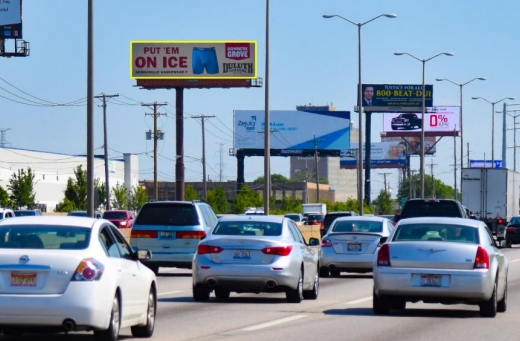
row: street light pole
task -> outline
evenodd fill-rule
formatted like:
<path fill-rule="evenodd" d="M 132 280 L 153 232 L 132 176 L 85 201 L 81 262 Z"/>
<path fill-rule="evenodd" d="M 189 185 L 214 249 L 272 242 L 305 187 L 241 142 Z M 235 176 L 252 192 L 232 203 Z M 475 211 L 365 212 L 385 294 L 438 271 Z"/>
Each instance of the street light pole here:
<path fill-rule="evenodd" d="M 440 53 L 431 57 L 427 59 L 422 59 L 415 56 L 409 53 L 405 52 L 396 52 L 393 54 L 399 56 L 403 55 L 407 55 L 421 62 L 422 62 L 422 119 L 420 139 L 420 176 L 421 194 L 421 198 L 425 198 L 424 191 L 424 186 L 425 164 L 424 160 L 425 154 L 425 147 L 424 143 L 425 137 L 425 132 L 424 128 L 425 124 L 425 113 L 426 109 L 425 104 L 425 66 L 426 62 L 439 56 L 443 55 L 450 56 L 454 56 L 454 53 L 450 52 L 446 52 Z"/>
<path fill-rule="evenodd" d="M 362 126 L 362 114 L 363 110 L 362 101 L 362 80 L 361 57 L 361 27 L 366 24 L 380 17 L 395 18 L 398 16 L 394 14 L 382 14 L 362 23 L 357 23 L 340 15 L 332 14 L 334 15 L 323 15 L 322 17 L 327 19 L 330 18 L 337 17 L 346 21 L 358 27 L 358 96 L 357 105 L 359 126 L 358 147 L 359 149 L 357 161 L 357 196 L 359 208 L 359 215 L 363 214 L 363 147 Z M 370 160 L 366 161 L 370 163 Z"/>
<path fill-rule="evenodd" d="M 508 99 L 510 100 L 514 100 L 516 98 L 512 97 L 506 97 L 494 102 L 488 100 L 482 97 L 472 97 L 473 100 L 481 99 L 491 104 L 492 106 L 492 129 L 491 140 L 492 138 L 491 145 L 491 168 L 495 168 L 494 149 L 494 115 L 495 111 L 494 108 L 495 104 L 496 104 Z"/>
<path fill-rule="evenodd" d="M 464 167 L 464 151 L 463 128 L 463 86 L 464 86 L 476 80 L 486 80 L 486 77 L 476 77 L 464 83 L 457 83 L 449 79 L 445 78 L 437 78 L 436 81 L 447 81 L 460 87 L 460 136 L 461 140 L 460 145 L 460 183 L 462 186 L 462 170 Z M 456 161 L 455 163 L 455 169 L 456 167 Z M 455 155 L 455 149 L 454 152 Z"/>

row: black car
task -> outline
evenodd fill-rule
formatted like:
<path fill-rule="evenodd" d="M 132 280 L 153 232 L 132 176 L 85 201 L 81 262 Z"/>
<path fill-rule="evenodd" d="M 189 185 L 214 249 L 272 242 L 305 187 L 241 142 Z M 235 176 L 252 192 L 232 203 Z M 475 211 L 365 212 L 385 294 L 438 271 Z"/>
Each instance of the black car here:
<path fill-rule="evenodd" d="M 391 126 L 392 130 L 405 129 L 407 130 L 418 129 L 422 127 L 422 119 L 420 118 L 415 114 L 411 113 L 406 113 L 408 114 L 400 114 L 399 116 L 392 118 L 391 122 Z"/>
<path fill-rule="evenodd" d="M 401 219 L 417 217 L 447 217 L 468 218 L 465 208 L 459 201 L 451 199 L 439 199 L 434 198 L 430 199 L 411 199 L 406 202 L 400 215 L 395 215 L 394 221 L 397 223 Z"/>
<path fill-rule="evenodd" d="M 506 247 L 512 247 L 512 245 L 516 244 L 520 244 L 520 216 L 514 216 L 507 225 L 505 231 L 506 231 L 505 235 Z"/>
<path fill-rule="evenodd" d="M 328 230 L 331 225 L 336 218 L 346 216 L 358 216 L 357 212 L 351 211 L 336 211 L 332 212 L 328 212 L 325 216 L 323 229 L 321 234 L 322 236 L 327 233 Z"/>

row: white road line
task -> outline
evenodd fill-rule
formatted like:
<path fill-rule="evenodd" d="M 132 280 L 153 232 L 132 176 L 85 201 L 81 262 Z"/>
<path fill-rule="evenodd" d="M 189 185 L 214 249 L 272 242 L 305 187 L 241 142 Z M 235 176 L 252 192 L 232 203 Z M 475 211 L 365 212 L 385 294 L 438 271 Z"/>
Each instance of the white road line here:
<path fill-rule="evenodd" d="M 268 322 L 245 328 L 241 330 L 248 331 L 253 331 L 261 329 L 270 327 L 292 321 L 306 317 L 307 317 L 307 315 L 299 314 L 301 315 L 288 316 L 290 317 L 280 319 L 275 321 Z"/>
<path fill-rule="evenodd" d="M 370 297 L 367 297 L 356 300 L 346 302 L 346 304 L 350 305 L 354 305 L 360 303 L 372 300 L 372 296 L 368 296 Z"/>
<path fill-rule="evenodd" d="M 520 259 L 513 259 L 515 260 L 510 260 L 509 263 L 519 262 L 520 260 Z"/>
<path fill-rule="evenodd" d="M 184 291 L 173 291 L 169 292 L 166 292 L 158 293 L 158 296 L 161 296 L 173 294 L 181 293 Z"/>

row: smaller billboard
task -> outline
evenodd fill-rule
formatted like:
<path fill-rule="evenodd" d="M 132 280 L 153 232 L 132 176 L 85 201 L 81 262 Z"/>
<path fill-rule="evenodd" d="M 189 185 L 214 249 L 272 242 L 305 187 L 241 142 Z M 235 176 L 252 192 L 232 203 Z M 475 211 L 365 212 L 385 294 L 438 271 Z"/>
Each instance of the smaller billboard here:
<path fill-rule="evenodd" d="M 494 167 L 493 166 L 493 161 L 491 160 L 470 160 L 469 165 L 470 168 L 498 168 L 502 168 L 502 160 L 494 160 Z"/>
<path fill-rule="evenodd" d="M 401 110 L 402 111 L 421 111 L 422 106 L 423 86 L 414 84 L 362 84 L 362 104 L 365 111 L 385 112 L 386 111 L 393 112 Z M 433 104 L 433 85 L 425 85 L 425 106 L 430 108 Z"/>
<path fill-rule="evenodd" d="M 420 155 L 420 136 L 411 136 L 407 137 L 395 136 L 390 137 L 386 136 L 387 137 L 381 137 L 381 142 L 393 142 L 404 143 L 406 146 L 406 155 Z M 433 136 L 425 136 L 425 155 L 435 155 L 436 151 L 437 138 Z"/>
<path fill-rule="evenodd" d="M 130 41 L 130 78 L 135 79 L 249 79 L 257 78 L 257 41 Z"/>
<path fill-rule="evenodd" d="M 22 38 L 22 0 L 2 0 L 0 3 L 0 39 L 4 39 L 9 38 L 15 39 Z"/>
<path fill-rule="evenodd" d="M 421 113 L 384 113 L 383 118 L 383 132 L 401 132 L 405 133 L 410 132 L 420 132 L 424 123 L 424 132 L 460 132 L 460 106 L 438 106 L 436 107 L 429 107 L 426 111 L 425 118 L 424 120 Z"/>
<path fill-rule="evenodd" d="M 406 164 L 406 145 L 404 142 L 392 141 L 390 142 L 383 142 L 371 143 L 371 148 L 370 163 L 372 168 L 402 168 L 402 166 Z M 351 143 L 351 148 L 340 156 L 340 168 L 350 169 L 351 168 L 355 168 L 357 163 L 358 143 Z M 365 148 L 363 148 L 363 155 L 365 155 Z M 365 159 L 363 156 L 363 163 L 365 163 Z"/>

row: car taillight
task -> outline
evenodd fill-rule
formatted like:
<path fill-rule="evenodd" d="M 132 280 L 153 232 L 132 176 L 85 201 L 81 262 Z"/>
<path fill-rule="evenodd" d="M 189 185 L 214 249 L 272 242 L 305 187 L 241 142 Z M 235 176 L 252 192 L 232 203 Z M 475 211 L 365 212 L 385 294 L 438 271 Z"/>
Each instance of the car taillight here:
<path fill-rule="evenodd" d="M 380 266 L 391 266 L 390 259 L 389 249 L 389 245 L 387 244 L 383 244 L 380 249 L 377 256 L 377 265 Z"/>
<path fill-rule="evenodd" d="M 332 244 L 330 240 L 326 239 L 322 239 L 322 245 L 320 246 L 325 247 L 332 247 Z"/>
<path fill-rule="evenodd" d="M 489 256 L 487 252 L 483 247 L 479 246 L 477 250 L 475 258 L 474 269 L 489 269 Z"/>
<path fill-rule="evenodd" d="M 283 256 L 287 256 L 291 253 L 292 249 L 292 246 L 278 246 L 276 247 L 267 247 L 262 249 L 261 251 L 265 254 L 276 255 Z"/>
<path fill-rule="evenodd" d="M 72 281 L 95 281 L 100 279 L 104 271 L 104 266 L 100 262 L 93 258 L 88 258 L 82 260 L 76 269 L 72 278 Z"/>
<path fill-rule="evenodd" d="M 513 227 L 510 227 L 506 228 L 506 231 L 509 232 L 515 232 L 516 230 L 517 229 Z"/>
<path fill-rule="evenodd" d="M 210 254 L 219 253 L 223 251 L 222 247 L 216 246 L 203 244 L 199 244 L 197 248 L 197 253 L 200 254 Z"/>
<path fill-rule="evenodd" d="M 157 231 L 151 230 L 132 230 L 131 233 L 131 238 L 157 238 Z"/>
<path fill-rule="evenodd" d="M 205 231 L 177 231 L 176 234 L 176 238 L 179 239 L 201 239 L 207 236 Z"/>
<path fill-rule="evenodd" d="M 126 226 L 127 224 L 127 222 L 126 221 L 122 221 L 118 224 L 121 226 Z"/>
<path fill-rule="evenodd" d="M 503 224 L 504 220 L 503 222 L 503 219 L 499 218 L 497 221 L 498 224 Z"/>

